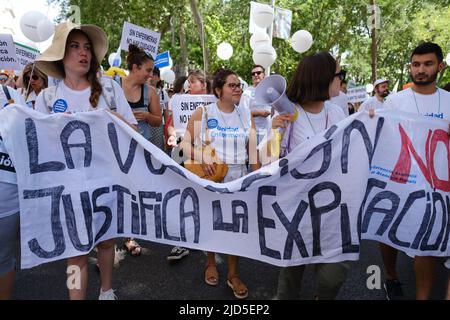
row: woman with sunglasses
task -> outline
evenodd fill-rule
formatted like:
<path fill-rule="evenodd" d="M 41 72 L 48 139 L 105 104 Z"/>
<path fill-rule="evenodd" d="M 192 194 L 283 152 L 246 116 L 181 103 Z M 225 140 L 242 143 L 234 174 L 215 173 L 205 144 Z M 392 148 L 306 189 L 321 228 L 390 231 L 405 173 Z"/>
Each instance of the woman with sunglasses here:
<path fill-rule="evenodd" d="M 295 104 L 300 113 L 294 122 L 290 123 L 291 115 L 284 114 L 275 116 L 272 122 L 272 128 L 277 130 L 281 128 L 285 130 L 281 152 L 271 156 L 277 159 L 290 153 L 294 148 L 340 121 L 346 117 L 341 108 L 326 101 L 339 94 L 341 82 L 344 76 L 338 63 L 328 52 L 321 52 L 306 57 L 299 62 L 295 73 L 286 92 L 287 97 Z M 348 264 L 344 262 L 324 263 L 315 264 L 316 287 L 314 295 L 314 299 L 323 299 L 327 300 L 335 298 L 347 276 Z M 305 266 L 301 265 L 283 268 L 280 271 L 277 294 L 278 299 L 300 299 L 301 284 Z"/>
<path fill-rule="evenodd" d="M 197 108 L 188 123 L 187 129 L 181 144 L 184 154 L 201 163 L 203 172 L 208 176 L 214 176 L 216 172 L 213 163 L 215 159 L 206 154 L 202 153 L 201 146 L 208 144 L 214 149 L 217 157 L 221 162 L 228 165 L 228 171 L 222 182 L 232 181 L 247 174 L 247 160 L 251 163 L 254 170 L 259 167 L 256 152 L 256 135 L 252 117 L 249 110 L 238 106 L 242 94 L 241 83 L 236 73 L 230 70 L 222 69 L 215 74 L 212 87 L 214 95 L 218 98 L 217 102 L 201 108 Z M 248 289 L 238 276 L 237 272 L 238 256 L 228 255 L 228 270 L 227 283 L 233 291 L 236 298 L 243 299 L 248 296 Z M 219 279 L 214 252 L 208 252 L 204 276 L 205 281 L 208 285 L 217 286 Z"/>
<path fill-rule="evenodd" d="M 35 102 L 37 97 L 42 90 L 48 87 L 48 77 L 38 68 L 31 63 L 26 65 L 23 71 L 23 92 L 24 98 L 28 106 L 34 108 Z"/>

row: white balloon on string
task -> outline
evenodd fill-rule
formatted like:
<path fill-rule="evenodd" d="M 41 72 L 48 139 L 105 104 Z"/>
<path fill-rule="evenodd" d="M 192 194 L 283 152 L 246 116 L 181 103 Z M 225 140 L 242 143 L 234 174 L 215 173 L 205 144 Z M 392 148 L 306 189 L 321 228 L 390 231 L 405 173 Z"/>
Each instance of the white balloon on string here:
<path fill-rule="evenodd" d="M 291 43 L 292 47 L 296 52 L 301 53 L 308 51 L 311 47 L 313 43 L 313 39 L 312 34 L 305 30 L 300 30 L 296 32 L 295 32 L 291 39 Z"/>
<path fill-rule="evenodd" d="M 373 84 L 367 84 L 366 87 L 366 92 L 369 94 L 373 92 L 374 88 Z"/>
<path fill-rule="evenodd" d="M 270 39 L 269 35 L 265 32 L 256 32 L 251 36 L 250 41 L 250 45 L 253 51 L 256 47 L 260 45 L 270 45 Z"/>
<path fill-rule="evenodd" d="M 222 60 L 228 60 L 232 57 L 233 53 L 233 47 L 227 42 L 222 42 L 217 48 L 217 53 L 218 57 Z"/>
<path fill-rule="evenodd" d="M 277 57 L 277 54 L 274 48 L 270 45 L 262 45 L 257 47 L 256 47 L 253 53 L 253 60 L 255 64 L 263 66 L 264 68 L 268 68 L 273 65 Z"/>

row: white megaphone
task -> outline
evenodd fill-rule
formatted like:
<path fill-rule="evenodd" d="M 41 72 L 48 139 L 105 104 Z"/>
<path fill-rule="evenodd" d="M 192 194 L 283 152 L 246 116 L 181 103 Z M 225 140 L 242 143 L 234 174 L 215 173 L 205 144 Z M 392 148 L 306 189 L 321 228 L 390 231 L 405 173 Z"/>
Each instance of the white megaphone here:
<path fill-rule="evenodd" d="M 287 85 L 285 78 L 279 75 L 273 75 L 266 78 L 260 83 L 258 85 L 255 90 L 255 101 L 257 105 L 272 105 L 275 110 L 280 114 L 291 114 L 292 116 L 290 120 L 292 122 L 296 120 L 298 116 L 298 110 L 294 104 L 288 98 L 285 93 Z M 273 132 L 274 136 L 274 141 L 271 140 L 270 147 L 270 152 L 272 156 L 279 156 L 280 154 L 282 137 L 284 133 L 283 130 L 276 130 Z"/>
<path fill-rule="evenodd" d="M 261 83 L 259 83 L 255 90 L 255 100 L 257 105 L 272 105 L 276 111 L 280 114 L 292 114 L 291 122 L 296 120 L 298 116 L 298 110 L 285 94 L 287 84 L 285 78 L 280 75 L 271 75 L 263 80 Z"/>

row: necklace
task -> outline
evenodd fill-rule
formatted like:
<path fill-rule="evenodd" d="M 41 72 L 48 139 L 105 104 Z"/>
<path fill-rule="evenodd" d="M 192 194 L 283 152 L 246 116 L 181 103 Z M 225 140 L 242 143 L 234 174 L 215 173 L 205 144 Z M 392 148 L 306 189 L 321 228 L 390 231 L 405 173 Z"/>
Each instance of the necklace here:
<path fill-rule="evenodd" d="M 312 123 L 308 114 L 308 112 L 302 108 L 305 113 L 306 116 L 312 130 L 315 136 L 317 133 L 313 125 L 312 124 Z M 327 110 L 325 110 L 326 114 L 325 121 L 325 131 L 328 127 L 328 114 Z"/>
<path fill-rule="evenodd" d="M 420 112 L 416 98 L 415 90 L 411 89 L 412 90 L 415 103 L 417 111 L 417 112 L 420 116 L 422 113 Z M 438 114 L 437 112 L 438 116 L 440 114 L 441 106 L 440 92 L 438 88 L 436 88 L 438 93 L 438 102 L 439 100 L 438 109 Z"/>
<path fill-rule="evenodd" d="M 246 135 L 248 130 L 245 126 L 243 122 L 239 111 L 237 107 L 235 106 L 233 111 L 232 112 L 236 111 L 237 114 L 241 124 L 243 131 L 244 129 L 244 131 Z M 226 121 L 222 111 L 220 109 L 219 105 L 217 104 L 216 103 L 218 111 L 222 120 L 227 128 L 229 127 L 229 126 Z"/>

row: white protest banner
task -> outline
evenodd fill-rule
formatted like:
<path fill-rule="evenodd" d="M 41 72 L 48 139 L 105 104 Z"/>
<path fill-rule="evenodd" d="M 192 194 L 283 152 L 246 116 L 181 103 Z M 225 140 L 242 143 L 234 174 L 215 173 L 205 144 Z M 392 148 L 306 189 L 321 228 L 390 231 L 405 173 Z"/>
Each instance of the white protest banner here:
<path fill-rule="evenodd" d="M 198 107 L 207 105 L 216 102 L 217 98 L 213 95 L 196 95 L 185 94 L 181 95 L 175 95 L 171 98 L 170 103 L 170 107 L 173 113 L 173 124 L 175 129 L 177 133 L 184 134 L 187 124 L 193 113 Z"/>
<path fill-rule="evenodd" d="M 292 11 L 285 9 L 277 7 L 275 7 L 274 23 L 273 27 L 273 36 L 277 38 L 285 39 L 289 39 L 291 35 L 292 13 Z"/>
<path fill-rule="evenodd" d="M 16 55 L 22 70 L 28 63 L 33 63 L 40 54 L 40 52 L 36 49 L 29 47 L 19 43 L 15 42 Z"/>
<path fill-rule="evenodd" d="M 281 266 L 359 259 L 360 238 L 378 240 L 413 255 L 449 257 L 450 205 L 449 150 L 448 121 L 433 120 L 410 113 L 380 110 L 372 120 L 366 111 L 354 114 L 297 147 L 285 158 L 232 182 L 220 184 L 201 179 L 184 169 L 119 119 L 104 110 L 72 114 L 43 115 L 31 109 L 17 106 L 0 111 L 0 132 L 17 171 L 21 217 L 22 266 L 26 268 L 52 261 L 89 253 L 99 241 L 120 237 L 131 237 L 202 250 L 243 256 Z"/>
<path fill-rule="evenodd" d="M 19 70 L 20 68 L 16 54 L 15 46 L 13 40 L 12 35 L 8 34 L 0 34 L 0 69 L 13 70 Z"/>
<path fill-rule="evenodd" d="M 151 54 L 155 60 L 157 55 L 161 34 L 139 26 L 132 24 L 128 22 L 125 22 L 123 28 L 121 41 L 120 48 L 125 51 L 128 51 L 129 44 L 134 44 L 148 53 Z"/>
<path fill-rule="evenodd" d="M 357 103 L 365 101 L 367 99 L 366 86 L 358 86 L 360 87 L 348 88 L 347 92 L 347 96 L 349 100 L 349 103 Z"/>

